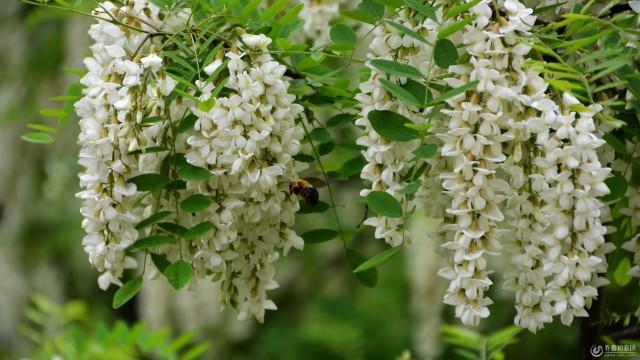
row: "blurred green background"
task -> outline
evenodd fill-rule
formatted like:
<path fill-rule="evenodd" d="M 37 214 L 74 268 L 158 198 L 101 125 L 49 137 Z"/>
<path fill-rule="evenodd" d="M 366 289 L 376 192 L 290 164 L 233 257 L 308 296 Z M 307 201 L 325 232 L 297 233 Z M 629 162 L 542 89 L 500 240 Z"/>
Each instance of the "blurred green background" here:
<path fill-rule="evenodd" d="M 112 288 L 105 293 L 99 290 L 96 282 L 97 272 L 91 268 L 82 249 L 77 182 L 76 146 L 77 126 L 73 117 L 52 145 L 33 145 L 19 139 L 27 123 L 48 122 L 39 113 L 39 109 L 61 106 L 48 99 L 66 93 L 69 85 L 78 79 L 63 70 L 65 66 L 80 67 L 89 45 L 87 30 L 91 19 L 25 5 L 15 0 L 8 0 L 0 9 L 0 115 L 0 359 L 34 358 L 51 359 L 56 353 L 65 359 L 192 358 L 217 359 L 396 359 L 409 349 L 414 359 L 460 358 L 450 332 L 442 336 L 442 324 L 459 325 L 452 317 L 452 309 L 441 304 L 446 283 L 435 274 L 444 258 L 437 250 L 437 240 L 426 235 L 435 224 L 418 215 L 413 221 L 414 245 L 379 268 L 379 281 L 375 288 L 364 287 L 351 274 L 339 241 L 307 246 L 303 252 L 293 252 L 279 262 L 278 282 L 282 285 L 271 294 L 279 309 L 268 313 L 262 326 L 251 320 L 238 322 L 230 311 L 219 312 L 215 286 L 201 281 L 193 288 L 175 292 L 161 279 L 145 282 L 142 294 L 117 312 L 111 309 Z M 571 328 L 556 324 L 536 334 L 521 332 L 498 358 L 529 359 L 559 359 L 576 358 L 581 324 L 578 320 Z M 497 302 L 491 308 L 492 316 L 474 331 L 487 335 L 510 326 L 514 315 L 511 293 L 502 290 L 499 281 L 491 297 Z M 357 201 L 359 184 L 355 182 L 338 185 L 341 218 L 346 228 L 355 229 L 362 216 L 361 206 Z M 374 239 L 368 228 L 355 232 L 352 246 L 368 256 L 381 251 L 384 245 Z M 324 222 L 331 225 L 332 217 L 327 214 L 299 215 L 298 226 L 301 231 Z M 608 290 L 620 312 L 629 311 L 637 300 L 623 297 L 613 288 Z M 498 259 L 497 268 L 505 269 L 508 259 Z"/>

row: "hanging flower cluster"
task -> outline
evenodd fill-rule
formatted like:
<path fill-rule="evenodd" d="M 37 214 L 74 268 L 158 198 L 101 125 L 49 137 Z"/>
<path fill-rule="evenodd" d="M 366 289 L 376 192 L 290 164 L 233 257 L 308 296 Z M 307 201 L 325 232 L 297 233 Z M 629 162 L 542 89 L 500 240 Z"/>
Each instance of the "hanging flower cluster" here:
<path fill-rule="evenodd" d="M 330 23 L 339 17 L 340 13 L 340 7 L 344 0 L 300 0 L 299 2 L 304 5 L 299 14 L 299 18 L 304 21 L 302 30 L 306 38 L 312 40 L 314 46 L 324 45 L 330 42 Z"/>
<path fill-rule="evenodd" d="M 82 242 L 91 262 L 102 274 L 99 278 L 100 288 L 105 289 L 112 283 L 120 285 L 123 269 L 136 267 L 136 261 L 123 250 L 134 243 L 139 235 L 134 226 L 140 221 L 141 212 L 133 204 L 138 193 L 135 185 L 126 181 L 139 173 L 138 157 L 129 153 L 148 141 L 155 127 L 144 131 L 140 125 L 145 109 L 149 107 L 161 111 L 164 105 L 161 101 L 154 104 L 147 101 L 145 83 L 145 77 L 151 72 L 157 72 L 162 63 L 161 59 L 152 53 L 153 43 L 147 41 L 147 34 L 110 23 L 112 15 L 124 24 L 148 31 L 161 25 L 158 18 L 159 8 L 145 1 L 139 0 L 120 7 L 108 2 L 103 3 L 93 14 L 100 19 L 88 32 L 95 43 L 91 46 L 92 56 L 83 60 L 89 72 L 80 80 L 85 87 L 82 99 L 75 104 L 76 111 L 80 119 L 80 163 L 85 169 L 80 175 L 80 185 L 84 190 L 77 195 L 83 200 L 81 212 L 84 217 L 82 225 L 87 234 Z M 171 91 L 172 84 L 164 84 L 164 91 Z"/>
<path fill-rule="evenodd" d="M 470 82 L 476 85 L 470 90 L 448 98 L 436 122 L 446 129 L 437 136 L 442 140 L 440 167 L 429 170 L 432 176 L 438 169 L 444 191 L 450 198 L 443 230 L 447 238 L 443 246 L 452 252 L 451 265 L 439 273 L 451 281 L 444 302 L 456 306 L 456 315 L 465 325 L 476 325 L 490 314 L 488 307 L 492 302 L 487 293 L 492 283 L 487 256 L 503 254 L 503 244 L 511 257 L 514 269 L 508 272 L 506 286 L 516 292 L 516 323 L 535 332 L 558 315 L 564 324 L 570 324 L 575 316 L 583 316 L 597 294 L 597 287 L 607 283 L 600 275 L 606 271 L 605 254 L 613 248 L 604 242 L 605 228 L 601 223 L 603 205 L 598 197 L 608 194 L 604 181 L 611 171 L 599 162 L 596 151 L 604 142 L 597 133 L 593 117 L 600 109 L 594 106 L 586 108 L 570 95 L 554 100 L 547 94 L 547 85 L 536 69 L 526 64 L 530 49 L 527 38 L 536 19 L 532 10 L 516 0 L 482 1 L 457 15 L 457 20 L 472 19 L 458 35 L 451 37 L 470 57 L 466 64 L 452 65 L 448 70 L 454 76 L 442 79 L 451 88 L 461 88 Z M 373 184 L 361 193 L 364 197 L 371 191 L 385 191 L 394 196 L 408 214 L 415 206 L 415 201 L 400 192 L 406 185 L 403 180 L 413 159 L 410 154 L 423 143 L 419 140 L 403 142 L 388 141 L 377 133 L 367 116 L 372 110 L 392 110 L 421 125 L 427 112 L 395 99 L 379 82 L 388 75 L 371 65 L 372 77 L 361 86 L 362 117 L 356 123 L 366 129 L 358 144 L 366 147 L 365 156 L 367 163 L 360 176 Z M 430 77 L 433 48 L 396 27 L 380 26 L 370 46 L 373 57 L 412 65 Z M 402 229 L 403 220 L 378 216 L 367 219 L 364 223 L 376 227 L 376 236 L 395 246 L 409 241 Z M 400 10 L 396 22 L 434 42 L 438 24 L 426 20 L 417 26 L 408 10 Z M 407 81 L 390 76 L 398 85 Z"/>
<path fill-rule="evenodd" d="M 276 287 L 274 262 L 279 258 L 278 248 L 286 255 L 291 248 L 302 249 L 304 242 L 292 229 L 295 214 L 299 207 L 297 199 L 289 193 L 289 184 L 303 167 L 292 158 L 300 152 L 304 131 L 298 122 L 303 109 L 290 92 L 284 66 L 272 58 L 266 49 L 272 40 L 263 35 L 245 34 L 227 41 L 228 49 L 201 70 L 209 77 L 176 94 L 178 83 L 166 65 L 175 63 L 175 59 L 163 57 L 160 49 L 166 45 L 158 34 L 178 31 L 189 22 L 189 10 L 167 13 L 145 0 L 132 0 L 119 7 L 109 2 L 102 3 L 94 13 L 99 22 L 88 31 L 95 43 L 91 46 L 92 56 L 84 60 L 89 72 L 82 78 L 83 96 L 75 105 L 80 121 L 80 163 L 85 169 L 80 175 L 83 223 L 86 234 L 83 244 L 91 263 L 102 273 L 98 280 L 101 289 L 107 289 L 112 283 L 122 287 L 123 270 L 138 267 L 130 249 L 144 249 L 154 254 L 162 254 L 170 264 L 192 267 L 199 278 L 211 277 L 221 283 L 221 305 L 235 307 L 241 319 L 252 315 L 262 322 L 265 310 L 276 308 L 265 292 Z M 200 171 L 201 181 L 183 174 L 187 170 Z M 148 184 L 155 179 L 167 179 L 159 189 Z M 213 89 L 223 86 L 225 96 L 213 97 Z M 204 204 L 203 208 L 189 213 L 193 202 Z M 215 80 L 226 71 L 228 78 L 221 85 Z M 184 128 L 190 116 L 195 121 Z M 185 286 L 180 279 L 173 286 Z"/>
<path fill-rule="evenodd" d="M 507 286 L 516 292 L 516 324 L 535 332 L 558 314 L 564 324 L 570 325 L 574 316 L 587 316 L 586 308 L 597 295 L 596 287 L 607 283 L 598 275 L 606 271 L 605 254 L 613 249 L 603 241 L 606 229 L 600 222 L 602 204 L 597 197 L 609 193 L 604 181 L 610 170 L 600 164 L 595 150 L 605 142 L 597 137 L 593 116 L 599 109 L 594 107 L 577 112 L 573 108 L 585 107 L 567 93 L 559 106 L 545 94 L 546 85 L 537 72 L 522 67 L 531 48 L 522 41 L 535 21 L 531 10 L 514 0 L 497 1 L 496 15 L 488 2 L 482 2 L 470 9 L 476 20 L 463 31 L 462 42 L 470 56 L 470 66 L 455 65 L 449 70 L 459 76 L 448 80 L 450 86 L 459 86 L 468 81 L 479 81 L 474 91 L 447 101 L 451 109 L 443 111 L 451 117 L 441 154 L 455 158 L 452 173 L 443 174 L 443 186 L 452 197 L 452 205 L 447 211 L 454 219 L 445 228 L 453 238 L 443 246 L 454 251 L 453 266 L 442 271 L 442 275 L 452 280 L 444 301 L 456 306 L 456 315 L 466 324 L 476 325 L 489 314 L 488 305 L 493 302 L 485 295 L 491 284 L 484 254 L 499 255 L 503 243 L 508 243 L 515 269 L 507 273 Z M 508 184 L 499 177 L 501 170 L 507 175 Z"/>
<path fill-rule="evenodd" d="M 360 117 L 355 124 L 364 128 L 364 135 L 357 139 L 357 144 L 367 148 L 362 152 L 367 163 L 361 173 L 361 178 L 371 182 L 370 187 L 361 191 L 361 196 L 366 196 L 372 191 L 385 191 L 398 200 L 405 212 L 411 212 L 417 204 L 413 197 L 400 192 L 407 184 L 405 177 L 410 175 L 412 161 L 415 157 L 413 153 L 424 141 L 419 139 L 403 142 L 389 141 L 376 132 L 368 118 L 370 111 L 391 110 L 406 117 L 418 126 L 427 122 L 422 110 L 397 99 L 382 86 L 380 80 L 388 80 L 400 84 L 406 83 L 407 78 L 388 75 L 368 62 L 371 72 L 370 79 L 360 84 L 361 93 L 355 96 L 360 103 L 361 109 Z M 369 59 L 390 60 L 411 65 L 428 74 L 433 69 L 433 48 L 430 44 L 435 43 L 438 24 L 430 18 L 416 24 L 411 10 L 404 8 L 391 20 L 431 40 L 429 44 L 420 41 L 387 24 L 381 25 L 375 28 L 370 46 Z M 403 228 L 404 218 L 393 218 L 377 215 L 366 219 L 363 224 L 375 227 L 375 237 L 384 240 L 393 246 L 410 243 L 410 236 Z M 417 168 L 422 164 L 414 164 Z"/>
<path fill-rule="evenodd" d="M 262 322 L 265 310 L 275 310 L 275 304 L 267 298 L 266 291 L 276 287 L 273 262 L 279 258 L 275 248 L 283 248 L 285 256 L 291 248 L 302 249 L 304 242 L 291 228 L 294 222 L 294 216 L 299 207 L 297 200 L 289 195 L 288 185 L 301 169 L 292 158 L 300 151 L 304 130 L 296 121 L 303 109 L 287 91 L 289 83 L 284 76 L 285 67 L 273 59 L 266 49 L 271 41 L 267 36 L 246 34 L 227 51 L 229 78 L 226 85 L 231 94 L 216 99 L 215 105 L 207 112 L 194 108 L 193 112 L 198 118 L 195 125 L 196 133 L 187 140 L 190 146 L 186 156 L 188 163 L 208 169 L 214 174 L 206 183 L 189 184 L 197 193 L 208 195 L 216 199 L 216 203 L 202 214 L 203 218 L 214 223 L 215 230 L 212 236 L 204 237 L 196 241 L 195 265 L 203 273 L 210 272 L 221 279 L 222 303 L 238 309 L 240 318 L 253 315 Z"/>
<path fill-rule="evenodd" d="M 538 145 L 544 148 L 544 155 L 536 159 L 549 186 L 541 195 L 546 205 L 544 209 L 550 216 L 553 228 L 553 236 L 549 235 L 544 240 L 549 250 L 545 266 L 550 272 L 552 279 L 548 282 L 545 294 L 554 302 L 554 315 L 559 315 L 563 324 L 568 325 L 572 323 L 574 316 L 583 317 L 588 315 L 586 310 L 597 295 L 597 287 L 605 285 L 609 282 L 601 275 L 606 272 L 607 266 L 605 255 L 614 248 L 612 243 L 605 243 L 604 236 L 607 231 L 600 221 L 603 205 L 598 198 L 610 192 L 604 182 L 611 170 L 602 166 L 595 150 L 606 143 L 595 135 L 596 129 L 593 117 L 601 108 L 593 105 L 586 109 L 572 96 L 565 93 L 560 111 L 551 124 L 552 133 L 538 135 Z"/>
<path fill-rule="evenodd" d="M 497 169 L 504 166 L 510 176 L 513 193 L 520 195 L 517 200 L 527 201 L 527 194 L 521 192 L 526 180 L 522 144 L 530 136 L 524 125 L 525 107 L 531 101 L 529 93 L 538 94 L 544 91 L 536 74 L 528 74 L 523 71 L 524 57 L 529 51 L 529 46 L 517 42 L 519 37 L 526 35 L 535 18 L 531 16 L 531 11 L 516 1 L 497 2 L 506 17 L 494 20 L 489 2 L 481 2 L 469 10 L 476 20 L 462 32 L 462 42 L 471 57 L 468 65 L 452 65 L 449 70 L 458 76 L 446 80 L 450 86 L 460 86 L 469 81 L 478 81 L 475 90 L 448 100 L 449 109 L 442 111 L 449 116 L 449 131 L 441 136 L 443 142 L 442 155 L 453 159 L 452 172 L 443 174 L 443 187 L 452 198 L 450 207 L 446 212 L 452 216 L 451 223 L 444 226 L 451 239 L 442 246 L 454 251 L 453 266 L 442 270 L 441 274 L 451 281 L 444 302 L 456 306 L 456 315 L 464 324 L 475 325 L 489 314 L 488 306 L 493 302 L 485 295 L 492 282 L 489 278 L 486 255 L 498 255 L 501 250 L 501 234 L 497 227 L 505 218 L 501 206 L 511 186 L 497 176 Z M 526 218 L 529 209 L 522 204 L 513 210 L 514 220 Z M 529 229 L 517 229 L 515 237 L 526 237 Z M 513 148 L 509 159 L 505 154 L 510 141 Z"/>

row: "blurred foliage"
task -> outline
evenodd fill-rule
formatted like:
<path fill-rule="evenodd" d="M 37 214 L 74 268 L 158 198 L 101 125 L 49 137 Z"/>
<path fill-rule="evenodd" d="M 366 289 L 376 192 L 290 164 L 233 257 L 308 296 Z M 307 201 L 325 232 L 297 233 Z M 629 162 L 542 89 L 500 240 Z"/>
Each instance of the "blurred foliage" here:
<path fill-rule="evenodd" d="M 71 301 L 63 305 L 55 304 L 39 294 L 32 297 L 32 306 L 26 310 L 25 315 L 30 322 L 21 328 L 21 332 L 37 345 L 38 349 L 30 358 L 35 360 L 40 359 L 108 360 L 145 359 L 173 359 L 188 360 L 200 358 L 208 346 L 205 342 L 194 343 L 195 333 L 186 332 L 173 340 L 169 329 L 151 330 L 141 322 L 131 326 L 119 320 L 111 327 L 93 318 L 84 301 Z"/>

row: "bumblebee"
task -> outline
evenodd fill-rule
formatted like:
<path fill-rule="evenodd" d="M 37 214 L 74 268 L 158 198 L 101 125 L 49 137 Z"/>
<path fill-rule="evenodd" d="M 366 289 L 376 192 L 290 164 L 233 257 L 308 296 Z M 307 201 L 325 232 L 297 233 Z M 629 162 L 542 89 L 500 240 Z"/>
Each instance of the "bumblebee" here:
<path fill-rule="evenodd" d="M 293 194 L 298 195 L 303 198 L 304 201 L 307 206 L 314 206 L 318 203 L 319 199 L 319 195 L 317 190 L 312 184 L 307 181 L 303 179 L 297 179 L 289 184 L 290 193 Z"/>

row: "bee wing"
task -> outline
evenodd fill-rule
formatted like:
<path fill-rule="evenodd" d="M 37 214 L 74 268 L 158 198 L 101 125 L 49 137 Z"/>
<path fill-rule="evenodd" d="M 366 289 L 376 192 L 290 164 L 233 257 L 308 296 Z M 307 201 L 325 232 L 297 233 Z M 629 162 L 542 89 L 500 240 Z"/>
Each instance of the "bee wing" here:
<path fill-rule="evenodd" d="M 304 179 L 306 180 L 315 187 L 319 188 L 324 187 L 327 185 L 325 181 L 322 179 L 314 177 L 309 177 Z"/>

